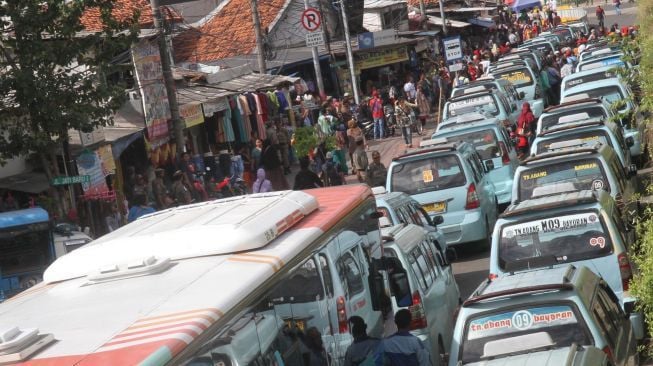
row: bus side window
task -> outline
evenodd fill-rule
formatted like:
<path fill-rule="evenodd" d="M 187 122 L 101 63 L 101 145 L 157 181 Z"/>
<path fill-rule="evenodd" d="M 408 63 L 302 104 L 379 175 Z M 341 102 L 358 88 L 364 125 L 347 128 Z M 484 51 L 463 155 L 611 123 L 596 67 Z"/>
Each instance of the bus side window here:
<path fill-rule="evenodd" d="M 320 254 L 319 257 L 320 265 L 322 276 L 323 281 L 326 292 L 326 297 L 330 298 L 334 295 L 333 283 L 330 268 L 328 261 L 328 259 L 325 254 Z"/>
<path fill-rule="evenodd" d="M 364 285 L 361 276 L 361 271 L 357 262 L 350 252 L 345 252 L 340 258 L 337 263 L 339 275 L 342 282 L 346 285 L 346 289 L 348 296 L 360 293 L 364 290 Z"/>

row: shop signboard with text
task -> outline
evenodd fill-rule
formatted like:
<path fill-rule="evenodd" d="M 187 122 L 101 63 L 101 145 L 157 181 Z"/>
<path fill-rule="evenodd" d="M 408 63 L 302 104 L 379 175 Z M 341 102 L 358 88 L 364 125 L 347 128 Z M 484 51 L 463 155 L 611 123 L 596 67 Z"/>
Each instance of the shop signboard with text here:
<path fill-rule="evenodd" d="M 181 117 L 185 124 L 185 128 L 187 128 L 198 125 L 204 122 L 204 117 L 200 103 L 188 103 L 190 104 L 181 105 L 179 109 Z"/>
<path fill-rule="evenodd" d="M 355 54 L 355 65 L 357 69 L 368 69 L 388 65 L 409 60 L 407 49 L 407 47 L 392 48 L 376 51 Z"/>
<path fill-rule="evenodd" d="M 100 195 L 108 192 L 108 187 L 106 181 L 106 169 L 97 151 L 92 151 L 86 150 L 78 156 L 76 160 L 78 171 L 80 176 L 89 176 L 90 178 L 86 181 L 82 182 L 82 188 L 85 195 L 94 196 Z"/>
<path fill-rule="evenodd" d="M 169 135 L 167 121 L 171 118 L 169 104 L 166 90 L 163 78 L 159 48 L 156 41 L 140 40 L 138 44 L 132 48 L 132 55 L 136 73 L 136 82 L 142 94 L 142 100 L 148 140 L 152 141 L 167 140 Z"/>
<path fill-rule="evenodd" d="M 454 36 L 452 37 L 444 38 L 442 41 L 445 54 L 446 62 L 452 62 L 463 58 L 460 36 Z"/>

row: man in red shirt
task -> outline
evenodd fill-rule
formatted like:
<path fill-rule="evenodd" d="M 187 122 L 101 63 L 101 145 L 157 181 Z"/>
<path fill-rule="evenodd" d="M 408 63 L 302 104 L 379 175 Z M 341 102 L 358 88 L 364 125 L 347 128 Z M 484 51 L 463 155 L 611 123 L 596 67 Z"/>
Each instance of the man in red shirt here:
<path fill-rule="evenodd" d="M 384 136 L 384 119 L 383 102 L 379 95 L 378 91 L 373 91 L 373 98 L 369 102 L 369 107 L 372 113 L 372 117 L 374 122 L 374 139 L 382 139 Z"/>

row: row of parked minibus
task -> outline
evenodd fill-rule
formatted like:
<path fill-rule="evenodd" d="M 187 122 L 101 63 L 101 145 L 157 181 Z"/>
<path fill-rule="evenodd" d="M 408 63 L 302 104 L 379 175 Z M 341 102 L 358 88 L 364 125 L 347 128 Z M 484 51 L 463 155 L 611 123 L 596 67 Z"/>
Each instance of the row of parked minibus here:
<path fill-rule="evenodd" d="M 462 365 L 639 365 L 637 344 L 644 336 L 644 320 L 628 290 L 635 269 L 629 258 L 629 250 L 635 243 L 634 220 L 637 214 L 637 165 L 644 162 L 646 147 L 644 141 L 645 127 L 637 109 L 637 100 L 630 87 L 615 68 L 630 65 L 622 61 L 624 54 L 619 44 L 602 40 L 589 45 L 580 56 L 576 71 L 562 80 L 560 105 L 544 106 L 538 83 L 540 59 L 536 38 L 527 52 L 518 50 L 489 67 L 489 75 L 453 90 L 452 97 L 444 107 L 444 118 L 430 140 L 422 141 L 419 147 L 394 158 L 389 167 L 385 195 L 402 192 L 425 214 L 444 236 L 445 252 L 462 244 L 490 248 L 489 276 L 460 307 L 448 307 L 447 296 L 438 295 L 440 302 L 425 307 L 426 313 L 447 311 L 450 318 L 458 316 L 453 331 L 445 328 L 449 322 L 435 323 L 424 338 L 430 345 L 435 364 Z M 538 119 L 528 155 L 519 159 L 510 131 L 515 124 L 520 104 L 529 101 Z M 411 268 L 415 277 L 408 285 L 418 290 L 421 299 L 428 298 L 428 282 L 422 280 L 423 271 L 408 251 L 405 267 Z M 450 297 L 460 294 L 455 286 L 449 286 Z M 444 275 L 439 288 L 446 288 Z"/>

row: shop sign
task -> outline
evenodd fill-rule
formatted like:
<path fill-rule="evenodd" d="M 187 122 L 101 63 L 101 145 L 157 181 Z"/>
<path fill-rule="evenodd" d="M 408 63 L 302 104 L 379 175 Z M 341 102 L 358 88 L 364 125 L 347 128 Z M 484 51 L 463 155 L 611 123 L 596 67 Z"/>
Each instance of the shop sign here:
<path fill-rule="evenodd" d="M 388 65 L 409 60 L 407 49 L 407 47 L 400 47 L 398 48 L 381 50 L 379 51 L 367 52 L 355 55 L 357 69 L 368 69 Z"/>
<path fill-rule="evenodd" d="M 168 137 L 168 125 L 167 121 L 171 118 L 166 88 L 164 83 L 159 50 L 156 41 L 140 40 L 138 44 L 132 48 L 132 55 L 136 73 L 136 79 L 138 86 L 141 91 L 146 127 L 149 140 L 158 140 Z"/>
<path fill-rule="evenodd" d="M 115 160 L 114 159 L 111 145 L 105 145 L 97 148 L 97 154 L 101 162 L 101 166 L 104 174 L 106 176 L 111 174 L 115 174 L 116 170 Z"/>
<path fill-rule="evenodd" d="M 79 174 L 82 176 L 89 176 L 88 181 L 82 183 L 82 188 L 85 194 L 96 195 L 106 193 L 109 191 L 106 181 L 105 169 L 103 169 L 102 159 L 100 157 L 97 151 L 92 151 L 86 150 L 79 155 L 76 161 Z"/>
<path fill-rule="evenodd" d="M 204 122 L 204 116 L 202 112 L 201 104 L 197 103 L 191 103 L 180 106 L 180 115 L 185 124 L 185 128 L 187 128 L 200 124 Z"/>
<path fill-rule="evenodd" d="M 451 62 L 462 58 L 462 50 L 460 36 L 455 36 L 442 39 L 443 45 L 445 52 L 445 57 L 448 62 Z"/>
<path fill-rule="evenodd" d="M 85 132 L 79 131 L 80 138 L 81 144 L 85 147 L 105 140 L 105 136 L 104 131 L 102 126 L 98 126 L 97 128 L 90 132 Z"/>
<path fill-rule="evenodd" d="M 220 98 L 213 102 L 207 102 L 202 104 L 203 113 L 205 117 L 210 117 L 217 112 L 225 110 L 230 107 L 227 98 L 222 97 L 224 98 Z"/>
<path fill-rule="evenodd" d="M 371 48 L 395 44 L 397 41 L 397 33 L 395 29 L 386 29 L 381 31 L 373 32 L 369 32 L 358 34 L 358 49 L 371 49 Z"/>
<path fill-rule="evenodd" d="M 51 182 L 52 185 L 55 186 L 69 185 L 81 183 L 89 183 L 90 181 L 90 176 L 88 175 L 82 175 L 78 176 L 65 176 L 55 177 Z"/>

